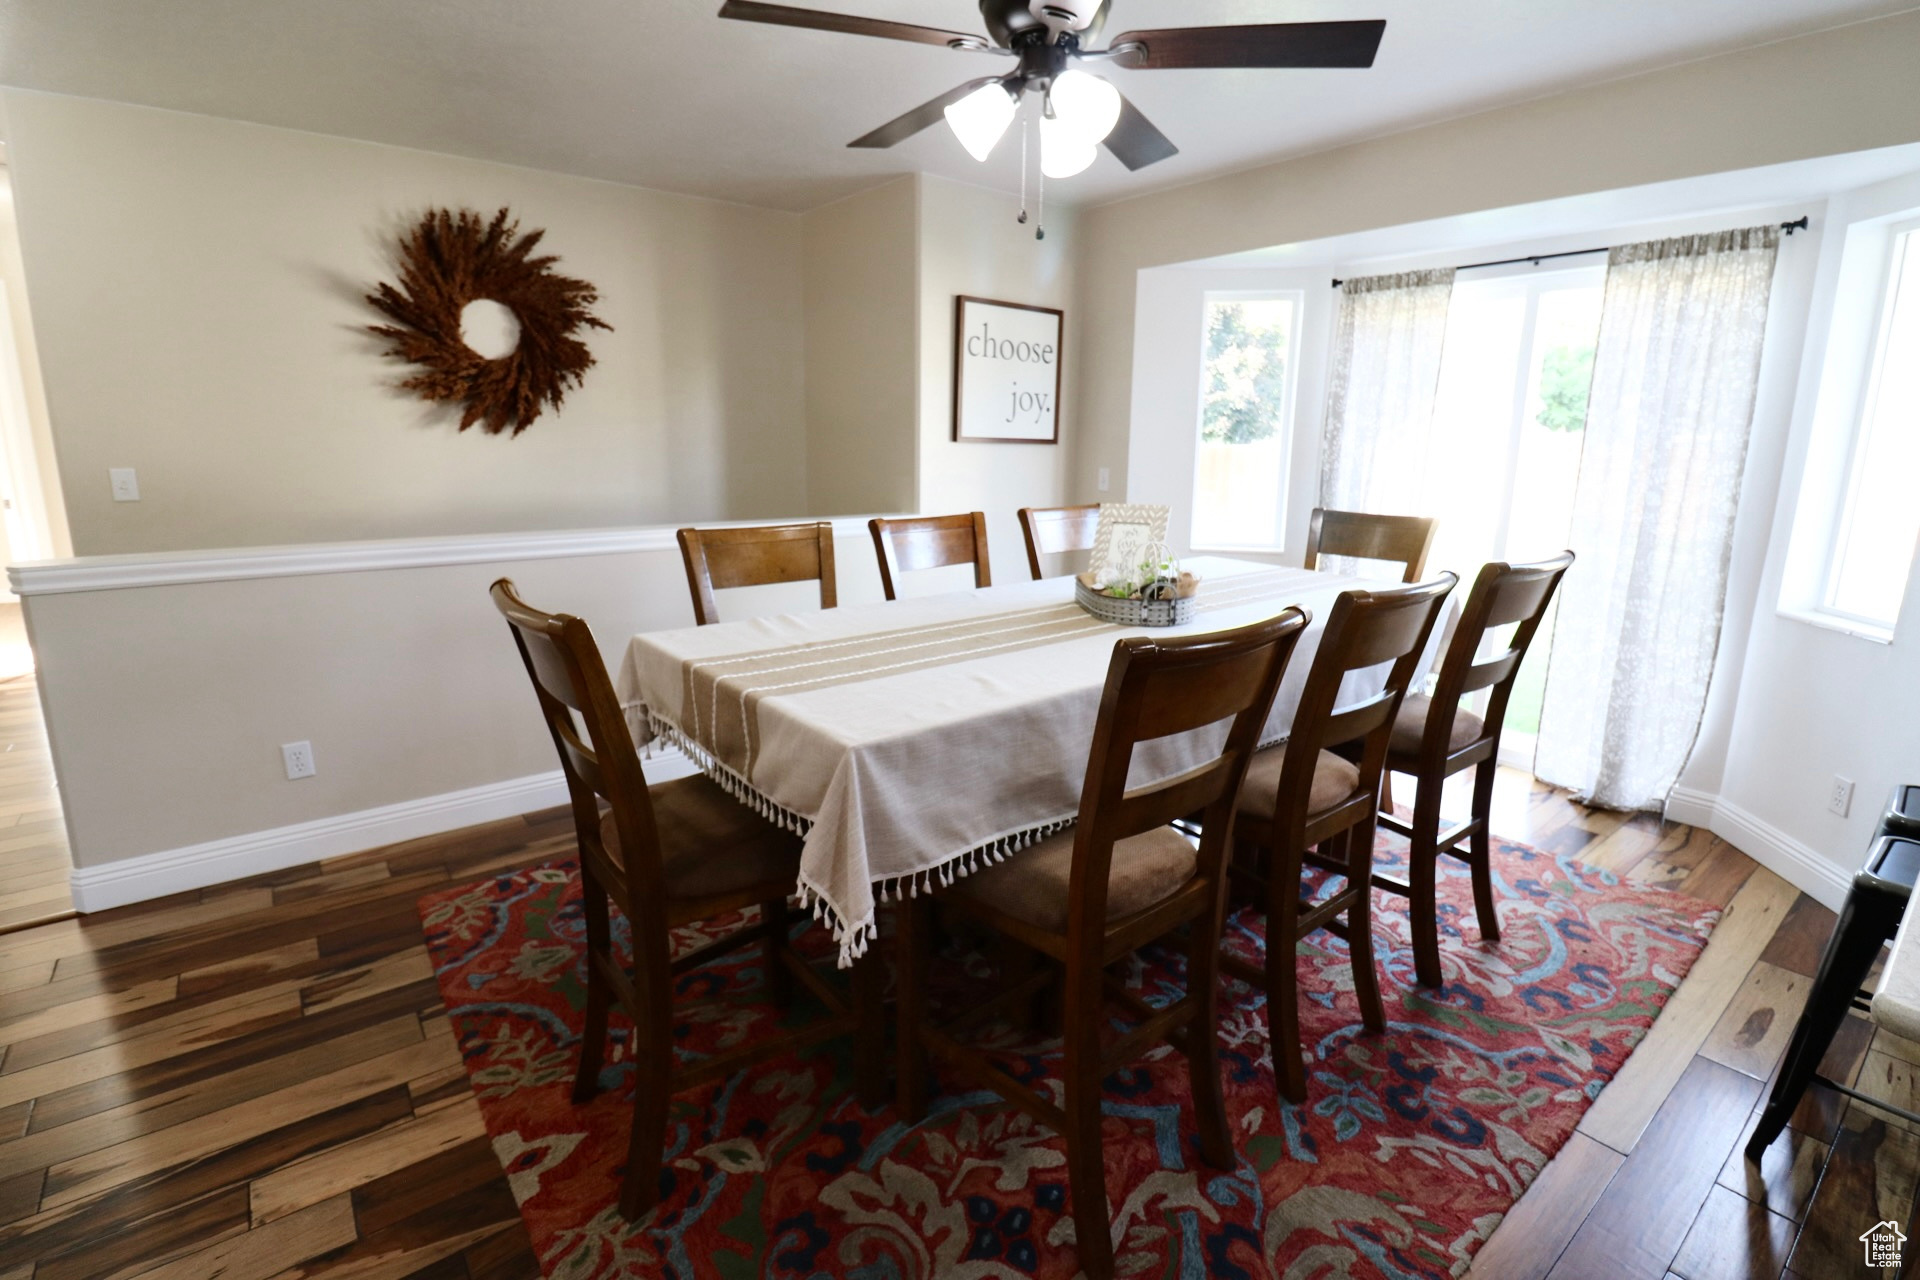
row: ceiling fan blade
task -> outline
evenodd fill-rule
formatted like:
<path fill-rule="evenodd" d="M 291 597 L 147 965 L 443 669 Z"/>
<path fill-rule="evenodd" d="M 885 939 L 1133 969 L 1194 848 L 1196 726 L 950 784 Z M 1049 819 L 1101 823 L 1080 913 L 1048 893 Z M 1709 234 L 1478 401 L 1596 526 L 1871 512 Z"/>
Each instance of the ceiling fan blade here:
<path fill-rule="evenodd" d="M 1365 20 L 1189 28 L 1133 31 L 1117 37 L 1110 43 L 1115 50 L 1134 43 L 1145 47 L 1140 51 L 1120 53 L 1115 59 L 1118 66 L 1139 69 L 1236 68 L 1364 68 L 1372 65 L 1386 25 L 1383 20 Z"/>
<path fill-rule="evenodd" d="M 888 149 L 943 120 L 946 107 L 958 102 L 983 86 L 1000 82 L 1001 77 L 985 77 L 970 81 L 906 113 L 847 145 L 851 148 Z"/>
<path fill-rule="evenodd" d="M 1132 172 L 1178 154 L 1178 148 L 1129 100 L 1122 96 L 1120 117 L 1104 143 L 1107 149 Z"/>
<path fill-rule="evenodd" d="M 947 47 L 986 48 L 986 42 L 981 36 L 859 16 L 825 12 L 752 0 L 726 0 L 718 14 L 722 18 L 878 37 Z"/>

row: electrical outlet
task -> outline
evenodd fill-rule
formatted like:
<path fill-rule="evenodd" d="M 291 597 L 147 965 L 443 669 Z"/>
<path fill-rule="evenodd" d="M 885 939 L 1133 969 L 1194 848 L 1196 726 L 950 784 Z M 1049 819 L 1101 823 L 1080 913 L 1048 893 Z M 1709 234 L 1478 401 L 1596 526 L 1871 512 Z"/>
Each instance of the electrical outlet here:
<path fill-rule="evenodd" d="M 1836 775 L 1832 779 L 1828 808 L 1833 814 L 1845 818 L 1849 813 L 1855 785 L 1852 780 Z"/>
<path fill-rule="evenodd" d="M 1098 491 L 1107 492 L 1110 488 L 1110 468 L 1103 467 L 1098 469 L 1097 484 Z"/>
<path fill-rule="evenodd" d="M 110 468 L 109 473 L 113 500 L 117 502 L 135 502 L 140 500 L 136 470 L 132 468 Z"/>
<path fill-rule="evenodd" d="M 283 758 L 287 779 L 296 780 L 314 776 L 316 772 L 313 750 L 310 742 L 302 741 L 282 745 Z"/>

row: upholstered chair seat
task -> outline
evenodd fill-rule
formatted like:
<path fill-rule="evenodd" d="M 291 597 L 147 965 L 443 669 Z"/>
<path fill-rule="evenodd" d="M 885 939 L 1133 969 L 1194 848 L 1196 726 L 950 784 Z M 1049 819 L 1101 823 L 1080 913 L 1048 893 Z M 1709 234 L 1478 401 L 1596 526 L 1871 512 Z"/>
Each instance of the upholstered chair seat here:
<path fill-rule="evenodd" d="M 1284 745 L 1255 753 L 1238 797 L 1236 810 L 1242 817 L 1271 821 L 1275 813 L 1279 781 L 1286 754 Z M 1322 750 L 1316 762 L 1309 795 L 1309 812 L 1322 813 L 1359 791 L 1359 771 L 1356 765 L 1331 751 Z"/>
<path fill-rule="evenodd" d="M 723 895 L 766 884 L 789 886 L 797 882 L 801 844 L 800 838 L 770 824 L 705 777 L 693 776 L 649 787 L 667 892 L 672 899 L 700 898 Z M 609 858 L 624 870 L 625 864 L 611 809 L 601 821 L 601 838 Z"/>
<path fill-rule="evenodd" d="M 1017 853 L 1001 863 L 957 882 L 952 891 L 1047 932 L 1062 933 L 1067 929 L 1074 834 L 1070 828 Z M 1109 874 L 1105 919 L 1114 922 L 1165 901 L 1192 880 L 1198 865 L 1195 845 L 1169 825 L 1115 842 Z"/>
<path fill-rule="evenodd" d="M 1398 756 L 1415 756 L 1419 752 L 1432 703 L 1428 695 L 1409 695 L 1404 699 L 1397 715 L 1389 746 L 1390 755 Z M 1484 718 L 1462 708 L 1457 712 L 1449 734 L 1449 750 L 1457 750 L 1476 740 L 1486 732 Z"/>

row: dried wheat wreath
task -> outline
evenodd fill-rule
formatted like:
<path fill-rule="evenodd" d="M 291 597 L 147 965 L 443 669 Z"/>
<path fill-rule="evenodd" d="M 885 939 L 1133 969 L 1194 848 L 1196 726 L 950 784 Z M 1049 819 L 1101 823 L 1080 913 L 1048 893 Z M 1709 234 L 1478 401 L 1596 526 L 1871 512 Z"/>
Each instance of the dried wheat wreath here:
<path fill-rule="evenodd" d="M 523 235 L 504 207 L 488 222 L 473 210 L 432 210 L 398 243 L 399 287 L 382 282 L 366 300 L 396 323 L 367 327 L 389 343 L 385 353 L 421 367 L 398 385 L 429 401 L 462 407 L 461 431 L 479 421 L 488 433 L 521 432 L 549 405 L 559 409 L 567 389 L 577 387 L 596 359 L 575 334 L 584 327 L 612 330 L 587 309 L 599 299 L 591 284 L 553 272 L 554 256 L 530 257 L 545 233 L 539 229 Z M 515 351 L 496 359 L 484 358 L 465 344 L 461 326 L 462 308 L 481 299 L 490 299 L 512 310 L 522 329 Z"/>

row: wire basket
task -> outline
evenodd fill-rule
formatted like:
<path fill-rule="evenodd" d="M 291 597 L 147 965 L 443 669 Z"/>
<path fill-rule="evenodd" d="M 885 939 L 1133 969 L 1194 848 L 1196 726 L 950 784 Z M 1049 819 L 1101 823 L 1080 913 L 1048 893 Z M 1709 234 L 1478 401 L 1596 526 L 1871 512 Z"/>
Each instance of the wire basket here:
<path fill-rule="evenodd" d="M 1096 618 L 1121 626 L 1160 627 L 1183 625 L 1193 620 L 1197 596 L 1148 600 L 1110 597 L 1076 580 L 1076 603 Z"/>

